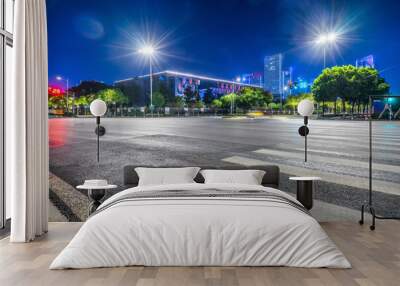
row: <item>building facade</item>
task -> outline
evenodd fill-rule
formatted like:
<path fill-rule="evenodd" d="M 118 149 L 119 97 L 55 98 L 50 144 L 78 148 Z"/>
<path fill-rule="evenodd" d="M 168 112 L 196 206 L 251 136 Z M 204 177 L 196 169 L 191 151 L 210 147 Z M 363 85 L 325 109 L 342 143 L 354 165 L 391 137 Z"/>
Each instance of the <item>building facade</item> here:
<path fill-rule="evenodd" d="M 279 54 L 272 55 L 270 56 L 266 56 L 264 60 L 264 90 L 269 91 L 275 96 L 273 97 L 281 96 L 283 92 L 282 87 L 283 89 L 283 73 L 282 69 L 283 61 L 283 56 L 280 52 Z"/>
<path fill-rule="evenodd" d="M 356 60 L 356 67 L 364 67 L 375 68 L 374 58 L 373 55 L 369 55 L 367 56 Z"/>
<path fill-rule="evenodd" d="M 199 95 L 200 98 L 203 98 L 206 91 L 211 91 L 213 95 L 217 98 L 223 95 L 238 91 L 242 88 L 246 86 L 254 88 L 259 88 L 261 86 L 239 82 L 186 73 L 166 70 L 168 71 L 157 72 L 152 74 L 153 84 L 153 96 L 155 92 L 160 92 L 164 97 L 168 105 L 169 104 L 175 102 L 176 97 L 183 97 L 185 90 L 189 89 Z M 149 105 L 150 97 L 150 75 L 144 75 L 136 77 L 117 81 L 113 84 L 118 88 L 129 98 L 129 105 L 136 106 L 142 106 Z"/>
<path fill-rule="evenodd" d="M 264 77 L 262 72 L 254 72 L 252 73 L 248 73 L 241 75 L 240 80 L 239 82 L 253 85 L 261 87 L 263 87 L 263 79 Z"/>

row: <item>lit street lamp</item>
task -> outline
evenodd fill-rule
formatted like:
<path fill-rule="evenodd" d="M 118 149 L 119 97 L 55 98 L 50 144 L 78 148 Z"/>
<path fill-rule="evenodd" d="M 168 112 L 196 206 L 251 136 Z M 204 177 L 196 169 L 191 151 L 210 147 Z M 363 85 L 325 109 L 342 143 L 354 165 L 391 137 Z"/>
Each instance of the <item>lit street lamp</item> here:
<path fill-rule="evenodd" d="M 64 81 L 62 80 L 66 81 L 66 104 L 67 114 L 69 111 L 69 105 L 68 107 L 69 101 L 68 103 L 69 99 L 69 79 L 64 79 L 63 77 L 59 76 L 58 76 L 55 78 L 59 81 Z"/>
<path fill-rule="evenodd" d="M 150 83 L 150 106 L 151 112 L 153 115 L 153 92 L 152 87 L 152 58 L 155 52 L 155 51 L 154 47 L 150 45 L 146 45 L 137 51 L 141 54 L 148 57 L 149 59 L 149 65 Z"/>
<path fill-rule="evenodd" d="M 324 70 L 326 67 L 326 52 L 327 46 L 333 44 L 337 41 L 338 37 L 337 33 L 333 32 L 328 32 L 330 33 L 324 33 L 319 35 L 316 40 L 315 43 L 323 47 L 323 52 Z"/>

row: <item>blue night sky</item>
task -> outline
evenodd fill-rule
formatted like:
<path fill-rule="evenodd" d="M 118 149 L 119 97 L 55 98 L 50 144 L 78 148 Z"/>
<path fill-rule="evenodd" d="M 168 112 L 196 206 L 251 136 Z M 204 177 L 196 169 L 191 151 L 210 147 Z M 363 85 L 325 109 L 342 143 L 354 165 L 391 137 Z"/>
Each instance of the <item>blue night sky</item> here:
<path fill-rule="evenodd" d="M 387 0 L 351 1 L 317 1 L 305 0 L 301 1 L 233 0 L 225 1 L 193 0 L 169 1 L 153 0 L 139 1 L 117 0 L 112 1 L 90 0 L 48 0 L 49 74 L 51 83 L 57 75 L 68 77 L 73 85 L 82 80 L 97 80 L 109 83 L 148 72 L 148 63 L 136 52 L 143 40 L 150 39 L 154 42 L 159 41 L 159 55 L 156 60 L 155 71 L 169 69 L 229 79 L 233 79 L 239 74 L 263 70 L 263 56 L 280 52 L 284 53 L 284 67 L 293 66 L 294 78 L 299 76 L 311 80 L 320 72 L 323 64 L 322 50 L 311 43 L 320 30 L 326 31 L 335 30 L 340 35 L 338 45 L 329 47 L 327 57 L 327 65 L 355 64 L 355 59 L 374 54 L 376 67 L 392 86 L 391 93 L 400 93 L 400 19 L 399 14 L 400 2 Z"/>

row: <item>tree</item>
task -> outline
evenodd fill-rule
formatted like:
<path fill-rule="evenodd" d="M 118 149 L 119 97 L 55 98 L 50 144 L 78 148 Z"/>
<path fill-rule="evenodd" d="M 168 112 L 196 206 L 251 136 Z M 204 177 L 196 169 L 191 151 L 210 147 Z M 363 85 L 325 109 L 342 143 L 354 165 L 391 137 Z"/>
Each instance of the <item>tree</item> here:
<path fill-rule="evenodd" d="M 166 101 L 162 93 L 158 92 L 154 92 L 156 93 L 153 93 L 153 105 L 158 108 L 163 107 L 164 107 Z"/>
<path fill-rule="evenodd" d="M 333 102 L 335 112 L 336 114 L 337 98 L 340 98 L 342 103 L 342 110 L 345 111 L 347 101 L 352 104 L 352 112 L 354 112 L 354 105 L 359 104 L 367 105 L 369 95 L 376 95 L 388 93 L 390 88 L 389 84 L 381 77 L 376 69 L 365 67 L 358 68 L 351 65 L 346 65 L 344 66 L 337 66 L 330 68 L 326 68 L 315 80 L 312 86 L 312 92 L 314 95 L 316 100 L 323 103 L 323 113 L 324 111 L 325 102 Z"/>
<path fill-rule="evenodd" d="M 92 80 L 93 81 L 81 81 L 79 85 L 70 88 L 70 91 L 74 93 L 76 97 L 80 97 L 84 95 L 90 94 L 97 93 L 102 90 L 106 89 L 111 88 L 110 86 L 102 82 L 100 82 Z"/>
<path fill-rule="evenodd" d="M 247 110 L 253 108 L 264 108 L 271 102 L 272 102 L 273 97 L 271 93 L 263 91 L 264 90 L 254 88 L 246 87 L 240 91 L 240 94 L 237 100 L 237 106 L 240 108 Z"/>
<path fill-rule="evenodd" d="M 120 89 L 110 88 L 106 89 L 104 89 L 98 92 L 97 95 L 98 98 L 103 100 L 107 105 L 116 104 L 127 104 L 128 102 L 128 100 L 126 96 L 124 96 L 124 95 Z"/>
<path fill-rule="evenodd" d="M 221 108 L 223 104 L 222 104 L 221 100 L 217 99 L 214 99 L 211 104 L 212 107 L 217 109 Z"/>
<path fill-rule="evenodd" d="M 295 112 L 299 103 L 304 99 L 308 99 L 312 101 L 314 101 L 314 97 L 313 94 L 309 93 L 302 93 L 304 94 L 289 95 L 286 100 L 285 107 L 288 108 L 292 109 L 293 112 Z"/>
<path fill-rule="evenodd" d="M 221 107 L 226 109 L 230 108 L 232 104 L 237 102 L 237 98 L 238 98 L 237 94 L 233 93 L 231 93 L 223 96 L 219 99 L 221 103 Z"/>

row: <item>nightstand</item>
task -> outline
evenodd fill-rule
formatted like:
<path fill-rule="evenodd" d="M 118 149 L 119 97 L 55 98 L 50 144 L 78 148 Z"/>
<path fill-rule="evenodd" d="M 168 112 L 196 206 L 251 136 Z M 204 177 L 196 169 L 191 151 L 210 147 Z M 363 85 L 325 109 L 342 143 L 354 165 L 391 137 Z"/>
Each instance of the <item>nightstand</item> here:
<path fill-rule="evenodd" d="M 117 185 L 111 185 L 104 181 L 103 180 L 104 184 L 91 184 L 87 182 L 89 181 L 85 181 L 85 183 L 76 187 L 78 189 L 84 189 L 88 191 L 88 196 L 91 202 L 90 203 L 88 207 L 88 212 L 89 216 L 94 212 L 95 212 L 100 205 L 101 205 L 101 201 L 104 197 L 106 193 L 106 190 L 110 189 L 114 189 L 118 187 Z"/>
<path fill-rule="evenodd" d="M 290 177 L 289 180 L 292 180 L 297 182 L 297 190 L 296 197 L 298 201 L 302 203 L 305 208 L 309 210 L 312 209 L 313 205 L 313 186 L 315 181 L 318 181 L 322 179 L 319 177 Z"/>

